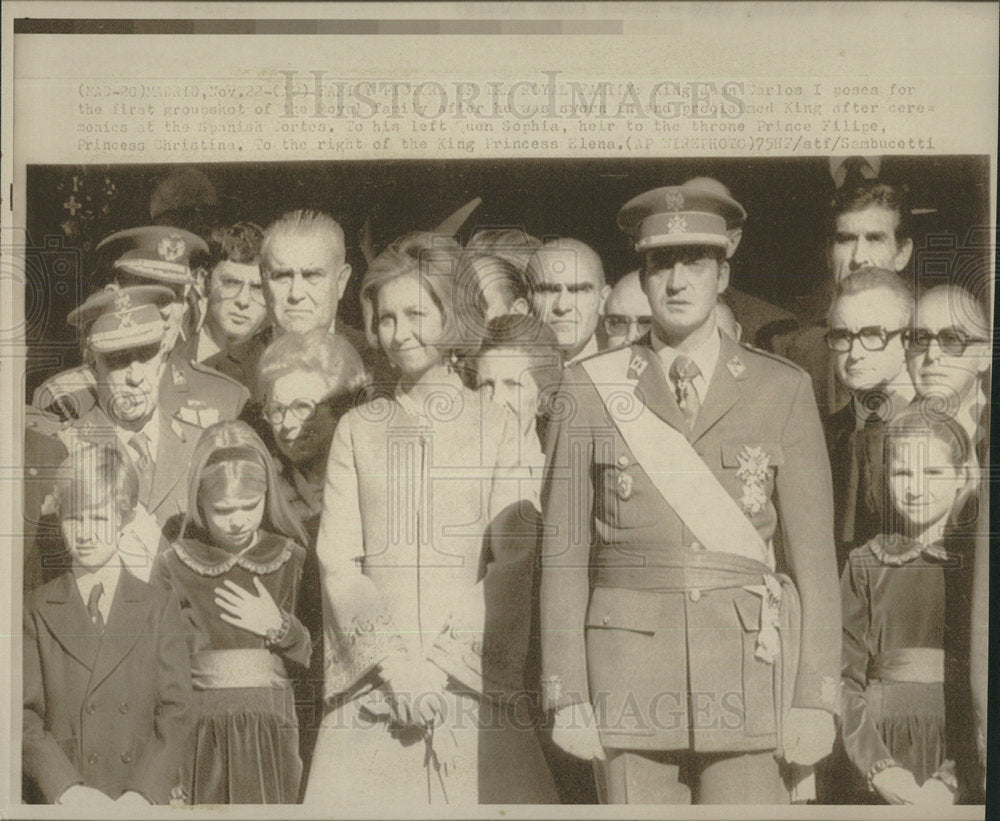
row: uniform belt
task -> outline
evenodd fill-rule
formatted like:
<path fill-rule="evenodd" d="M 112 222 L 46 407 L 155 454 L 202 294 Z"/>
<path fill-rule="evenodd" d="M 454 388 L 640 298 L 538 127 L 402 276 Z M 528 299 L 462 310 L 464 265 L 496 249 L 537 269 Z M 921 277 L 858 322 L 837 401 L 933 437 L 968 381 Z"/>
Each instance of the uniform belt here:
<path fill-rule="evenodd" d="M 275 654 L 263 649 L 230 649 L 226 650 L 204 651 L 194 654 L 192 658 L 192 685 L 197 690 L 232 688 L 249 688 L 279 686 L 285 684 L 287 680 L 283 663 Z"/>
<path fill-rule="evenodd" d="M 594 584 L 598 586 L 642 590 L 657 590 L 665 592 L 740 587 L 750 584 L 759 584 L 762 577 L 775 575 L 766 564 L 739 555 L 705 550 L 685 550 L 666 557 L 652 555 L 625 557 L 614 564 L 610 556 L 599 556 L 595 568 Z"/>
<path fill-rule="evenodd" d="M 914 648 L 900 648 L 883 652 L 873 658 L 868 676 L 869 680 L 918 683 L 942 683 L 944 679 L 944 650 L 937 648 Z"/>

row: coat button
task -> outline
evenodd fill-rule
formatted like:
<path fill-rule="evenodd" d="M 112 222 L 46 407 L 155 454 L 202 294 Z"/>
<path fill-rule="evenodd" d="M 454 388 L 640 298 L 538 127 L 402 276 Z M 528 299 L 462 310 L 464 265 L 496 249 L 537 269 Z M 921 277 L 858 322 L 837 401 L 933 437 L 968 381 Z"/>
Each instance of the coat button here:
<path fill-rule="evenodd" d="M 122 703 L 119 707 L 119 712 L 124 715 L 128 713 L 129 708 L 127 703 Z"/>
<path fill-rule="evenodd" d="M 619 467 L 623 468 L 628 467 L 629 463 L 628 457 L 624 455 L 620 455 L 617 461 Z"/>
<path fill-rule="evenodd" d="M 96 705 L 93 703 L 89 703 L 86 708 L 86 713 L 89 715 L 94 715 L 96 711 Z"/>
<path fill-rule="evenodd" d="M 87 759 L 88 764 L 93 766 L 97 764 L 99 759 L 98 755 L 92 752 Z"/>
<path fill-rule="evenodd" d="M 701 589 L 694 589 L 689 592 L 689 597 L 692 602 L 696 602 L 700 601 L 701 597 Z"/>
<path fill-rule="evenodd" d="M 121 754 L 120 758 L 123 763 L 128 764 L 133 760 L 133 755 L 131 751 L 126 751 Z"/>
<path fill-rule="evenodd" d="M 606 615 L 602 618 L 602 625 L 606 626 L 608 625 L 610 621 L 610 617 Z"/>

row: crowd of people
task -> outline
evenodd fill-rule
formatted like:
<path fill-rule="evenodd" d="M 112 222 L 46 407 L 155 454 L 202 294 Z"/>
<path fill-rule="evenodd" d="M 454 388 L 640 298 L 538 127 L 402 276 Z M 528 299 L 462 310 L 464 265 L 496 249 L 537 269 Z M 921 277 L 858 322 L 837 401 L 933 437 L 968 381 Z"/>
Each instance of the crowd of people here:
<path fill-rule="evenodd" d="M 288 211 L 265 228 L 244 222 L 191 231 L 179 224 L 133 227 L 106 238 L 99 249 L 104 284 L 67 316 L 81 339 L 82 363 L 40 385 L 25 413 L 23 800 L 67 806 L 302 803 L 333 812 L 418 804 L 681 803 L 879 803 L 936 806 L 983 800 L 986 722 L 972 611 L 976 557 L 982 553 L 991 351 L 990 308 L 959 283 L 907 275 L 913 244 L 904 192 L 876 179 L 847 179 L 831 204 L 825 315 L 806 321 L 729 285 L 746 212 L 721 182 L 704 177 L 642 193 L 621 207 L 617 221 L 636 249 L 636 269 L 608 285 L 600 256 L 580 238 L 537 239 L 516 228 L 477 230 L 463 246 L 451 231 L 411 232 L 371 255 L 360 282 L 361 330 L 338 321 L 338 307 L 353 276 L 340 224 L 320 211 Z"/>

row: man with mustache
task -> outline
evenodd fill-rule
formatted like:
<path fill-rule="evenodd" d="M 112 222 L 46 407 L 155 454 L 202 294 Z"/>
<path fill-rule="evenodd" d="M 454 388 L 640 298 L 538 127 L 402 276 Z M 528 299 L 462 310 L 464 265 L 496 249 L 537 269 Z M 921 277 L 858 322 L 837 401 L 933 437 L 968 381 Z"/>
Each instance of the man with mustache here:
<path fill-rule="evenodd" d="M 683 184 L 657 189 L 632 199 L 617 218 L 642 257 L 641 281 L 650 305 L 653 330 L 636 343 L 593 356 L 570 368 L 552 406 L 565 410 L 550 422 L 543 504 L 541 620 L 543 704 L 553 715 L 555 743 L 578 758 L 599 760 L 607 803 L 788 804 L 796 766 L 810 767 L 832 750 L 839 699 L 841 624 L 832 535 L 831 483 L 822 430 L 807 374 L 783 359 L 742 346 L 719 329 L 715 316 L 717 298 L 729 285 L 729 231 L 746 217 L 742 205 L 718 193 Z"/>

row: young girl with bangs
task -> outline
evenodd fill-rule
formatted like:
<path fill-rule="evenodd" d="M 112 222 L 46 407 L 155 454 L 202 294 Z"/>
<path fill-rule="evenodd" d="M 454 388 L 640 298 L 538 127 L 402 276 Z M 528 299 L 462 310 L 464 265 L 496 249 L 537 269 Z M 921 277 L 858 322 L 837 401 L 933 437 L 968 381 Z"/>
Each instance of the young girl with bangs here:
<path fill-rule="evenodd" d="M 244 422 L 217 423 L 204 431 L 195 451 L 189 475 L 189 505 L 181 537 L 156 558 L 150 581 L 176 591 L 191 634 L 195 716 L 182 781 L 186 801 L 196 804 L 240 804 L 293 803 L 297 800 L 302 767 L 298 749 L 298 730 L 287 661 L 302 669 L 309 663 L 311 648 L 309 633 L 295 615 L 306 537 L 278 489 L 276 470 L 262 441 Z"/>

